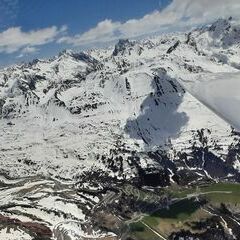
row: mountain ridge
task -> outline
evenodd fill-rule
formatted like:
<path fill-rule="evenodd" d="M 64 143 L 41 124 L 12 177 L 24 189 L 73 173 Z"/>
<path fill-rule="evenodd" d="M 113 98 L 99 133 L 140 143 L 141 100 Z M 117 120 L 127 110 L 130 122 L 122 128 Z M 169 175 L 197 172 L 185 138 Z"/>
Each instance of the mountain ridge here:
<path fill-rule="evenodd" d="M 62 52 L 57 56 L 48 60 L 36 60 L 32 63 L 6 68 L 0 71 L 1 97 L 0 109 L 2 125 L 1 138 L 7 139 L 5 132 L 14 139 L 14 132 L 18 125 L 21 130 L 18 147 L 23 158 L 19 160 L 19 153 L 10 160 L 18 169 L 25 169 L 22 159 L 27 159 L 33 162 L 34 173 L 39 168 L 43 173 L 53 161 L 57 176 L 60 172 L 67 173 L 71 177 L 68 164 L 64 166 L 63 159 L 58 163 L 57 158 L 64 159 L 73 166 L 80 164 L 79 168 L 85 169 L 89 163 L 94 168 L 107 169 L 111 174 L 121 176 L 126 169 L 131 169 L 127 160 L 129 156 L 119 155 L 123 159 L 107 163 L 97 158 L 112 158 L 111 151 L 116 151 L 115 142 L 119 142 L 133 151 L 145 152 L 159 150 L 168 152 L 174 158 L 178 158 L 173 152 L 190 151 L 194 144 L 203 145 L 202 141 L 194 140 L 202 130 L 211 132 L 209 136 L 210 148 L 217 157 L 227 156 L 228 149 L 238 136 L 232 136 L 231 128 L 185 91 L 179 83 L 179 79 L 194 80 L 198 74 L 216 72 L 238 72 L 237 62 L 238 44 L 240 39 L 234 39 L 234 44 L 221 46 L 212 44 L 219 35 L 211 33 L 220 30 L 235 32 L 236 26 L 229 20 L 218 20 L 210 26 L 194 30 L 190 33 L 165 36 L 149 40 L 136 41 L 120 40 L 112 51 L 108 50 L 96 50 L 88 53 L 84 52 L 77 53 L 67 50 Z M 32 136 L 41 147 L 34 151 L 35 144 L 25 143 L 26 135 Z M 62 138 L 66 142 L 72 139 L 83 139 L 85 143 L 80 148 L 75 140 L 67 146 L 62 145 Z M 16 148 L 11 140 L 3 145 L 1 149 L 10 148 Z M 38 137 L 24 129 L 21 119 L 26 125 L 29 121 L 29 127 Z M 50 140 L 52 148 L 50 156 L 44 149 Z M 227 166 L 238 176 L 237 159 L 234 166 Z M 115 173 L 111 170 L 116 168 L 115 163 L 123 170 Z M 216 142 L 219 142 L 221 150 L 215 151 Z M 202 42 L 203 35 L 211 49 L 206 48 L 206 42 Z M 78 176 L 77 167 L 70 171 L 75 171 L 74 176 Z M 38 156 L 32 153 L 40 150 L 42 153 Z M 226 37 L 222 37 L 220 41 L 230 41 Z M 45 156 L 45 162 L 40 161 L 41 156 Z M 4 150 L 4 156 L 8 155 L 8 150 Z M 125 178 L 132 174 L 126 172 Z M 80 159 L 85 159 L 83 166 Z M 74 128 L 68 130 L 68 125 Z M 32 166 L 27 166 L 29 172 Z M 133 176 L 138 170 L 133 170 Z M 50 132 L 52 136 L 46 137 Z M 209 173 L 204 177 L 210 177 Z M 226 58 L 224 62 L 220 59 Z M 229 145 L 223 143 L 227 141 Z"/>

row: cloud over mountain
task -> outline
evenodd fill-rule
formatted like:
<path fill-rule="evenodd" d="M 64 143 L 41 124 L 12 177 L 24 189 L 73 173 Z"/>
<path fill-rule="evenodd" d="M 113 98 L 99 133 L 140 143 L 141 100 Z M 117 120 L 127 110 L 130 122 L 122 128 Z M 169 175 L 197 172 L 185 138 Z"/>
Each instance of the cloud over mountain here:
<path fill-rule="evenodd" d="M 20 50 L 23 50 L 23 52 L 27 49 L 31 49 L 32 51 L 33 47 L 34 47 L 42 45 L 55 41 L 57 37 L 64 33 L 68 27 L 62 25 L 61 29 L 55 26 L 51 26 L 53 27 L 44 28 L 36 30 L 34 30 L 26 32 L 21 29 L 21 27 L 15 27 L 9 28 L 6 30 L 2 32 L 0 32 L 0 53 L 13 53 Z"/>
<path fill-rule="evenodd" d="M 224 17 L 229 17 L 230 15 L 237 18 L 239 16 L 240 6 L 240 2 L 237 0 L 210 0 L 212 1 L 204 0 L 174 0 L 167 7 L 160 11 L 155 11 L 146 15 L 139 19 L 130 19 L 125 22 L 115 22 L 109 19 L 99 22 L 96 26 L 83 33 L 70 36 L 64 36 L 57 41 L 60 43 L 65 43 L 77 46 L 98 43 L 109 42 L 121 38 L 125 38 L 138 37 L 159 32 L 163 32 L 181 30 L 201 24 L 207 23 L 217 18 Z"/>

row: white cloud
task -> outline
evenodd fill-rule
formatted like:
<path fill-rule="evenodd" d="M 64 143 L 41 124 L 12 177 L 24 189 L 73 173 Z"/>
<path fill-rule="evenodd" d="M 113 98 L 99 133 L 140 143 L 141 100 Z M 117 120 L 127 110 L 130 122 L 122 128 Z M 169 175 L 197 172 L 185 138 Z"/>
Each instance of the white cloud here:
<path fill-rule="evenodd" d="M 24 48 L 21 50 L 22 53 L 27 54 L 37 52 L 39 49 L 35 47 L 32 47 L 28 46 Z"/>
<path fill-rule="evenodd" d="M 27 46 L 28 47 L 26 47 L 22 49 L 21 48 L 20 54 L 15 57 L 17 58 L 21 58 L 27 55 L 33 54 L 39 51 L 39 48 Z"/>
<path fill-rule="evenodd" d="M 116 35 L 115 30 L 118 30 L 120 26 L 121 28 L 121 23 L 119 22 L 113 22 L 110 20 L 106 19 L 105 21 L 99 22 L 95 28 L 93 28 L 86 32 L 81 35 L 75 35 L 74 37 L 70 37 L 66 36 L 59 39 L 58 42 L 59 43 L 67 43 L 75 45 L 79 45 L 86 44 L 90 42 L 102 42 L 111 40 L 116 38 Z"/>
<path fill-rule="evenodd" d="M 37 30 L 34 30 L 26 32 L 22 31 L 21 27 L 15 27 L 9 28 L 6 30 L 2 32 L 0 32 L 0 52 L 9 53 L 13 53 L 20 50 L 25 51 L 33 51 L 34 47 L 42 45 L 55 41 L 57 37 L 66 32 L 67 27 L 63 25 L 60 29 L 55 26 L 51 27 L 45 28 Z"/>
<path fill-rule="evenodd" d="M 236 17 L 240 17 L 239 13 L 240 11 L 240 0 L 173 0 L 171 4 L 161 11 L 155 11 L 146 15 L 140 19 L 131 19 L 123 23 L 119 22 L 114 22 L 111 20 L 105 20 L 97 24 L 97 26 L 82 34 L 78 34 L 73 36 L 64 36 L 57 41 L 60 43 L 67 43 L 76 46 L 113 41 L 120 38 L 124 38 L 139 37 L 148 34 L 159 32 L 163 32 L 183 29 L 183 28 L 195 26 L 201 24 L 207 23 L 221 17 L 227 17 L 231 16 Z"/>

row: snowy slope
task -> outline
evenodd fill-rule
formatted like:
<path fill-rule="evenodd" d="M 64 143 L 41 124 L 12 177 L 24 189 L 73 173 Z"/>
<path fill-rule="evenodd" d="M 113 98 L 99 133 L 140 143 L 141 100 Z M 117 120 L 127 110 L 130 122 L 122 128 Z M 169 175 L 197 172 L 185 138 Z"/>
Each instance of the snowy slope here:
<path fill-rule="evenodd" d="M 139 41 L 122 40 L 114 47 L 106 49 L 97 49 L 82 53 L 74 53 L 66 50 L 50 60 L 37 60 L 32 63 L 14 66 L 0 70 L 0 156 L 2 171 L 13 177 L 33 175 L 37 174 L 75 180 L 85 172 L 100 169 L 112 176 L 123 178 L 131 178 L 139 175 L 137 165 L 146 169 L 151 166 L 169 169 L 175 174 L 183 169 L 198 171 L 198 176 L 215 178 L 238 175 L 239 162 L 237 154 L 229 160 L 229 154 L 238 144 L 238 135 L 235 135 L 230 125 L 202 103 L 209 92 L 204 90 L 211 84 L 213 90 L 216 83 L 206 83 L 205 88 L 199 78 L 204 78 L 204 83 L 213 76 L 220 76 L 225 79 L 239 73 L 240 51 L 239 25 L 231 20 L 219 20 L 212 25 L 195 30 L 190 33 L 172 34 Z M 166 166 L 149 156 L 149 152 L 160 152 L 164 152 L 172 164 Z M 214 155 L 214 161 L 202 158 L 196 163 L 196 155 L 208 150 L 209 157 Z M 191 81 L 194 91 L 187 92 L 181 85 L 185 81 Z M 226 119 L 235 126 L 239 126 L 238 119 L 232 119 L 233 115 L 230 112 Z M 222 106 L 222 101 L 228 107 L 232 102 L 218 99 L 218 95 L 212 95 L 215 101 Z M 219 164 L 219 172 L 212 171 L 216 160 Z M 223 114 L 210 105 L 221 116 Z M 139 160 L 133 164 L 136 155 Z M 232 83 L 237 89 L 239 85 Z M 234 92 L 226 92 L 224 96 Z M 235 90 L 236 100 L 238 96 Z M 214 82 L 219 80 L 215 77 Z"/>

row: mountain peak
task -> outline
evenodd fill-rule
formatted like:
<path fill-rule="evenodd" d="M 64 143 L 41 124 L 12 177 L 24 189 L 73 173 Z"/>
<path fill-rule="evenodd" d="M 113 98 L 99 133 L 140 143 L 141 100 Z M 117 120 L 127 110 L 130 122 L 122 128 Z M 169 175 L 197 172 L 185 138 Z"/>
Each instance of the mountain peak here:
<path fill-rule="evenodd" d="M 129 41 L 129 39 L 119 39 L 118 43 L 115 46 L 115 48 L 113 52 L 113 56 L 116 56 L 120 54 L 121 55 L 123 55 L 125 51 L 129 49 L 129 48 L 134 46 L 134 42 Z"/>
<path fill-rule="evenodd" d="M 73 52 L 74 51 L 69 49 L 65 49 L 61 51 L 58 55 L 59 57 L 64 56 L 72 56 Z"/>
<path fill-rule="evenodd" d="M 81 51 L 82 52 L 75 52 L 72 50 L 67 49 L 63 50 L 63 51 L 59 53 L 57 58 L 69 58 L 69 57 L 75 60 L 76 61 L 80 61 L 85 62 L 85 63 L 94 65 L 99 64 L 99 62 L 89 54 L 85 52 Z"/>
<path fill-rule="evenodd" d="M 232 18 L 226 19 L 221 18 L 219 19 L 212 24 L 209 29 L 209 31 L 218 32 L 224 31 L 230 28 L 231 26 L 231 22 Z"/>

